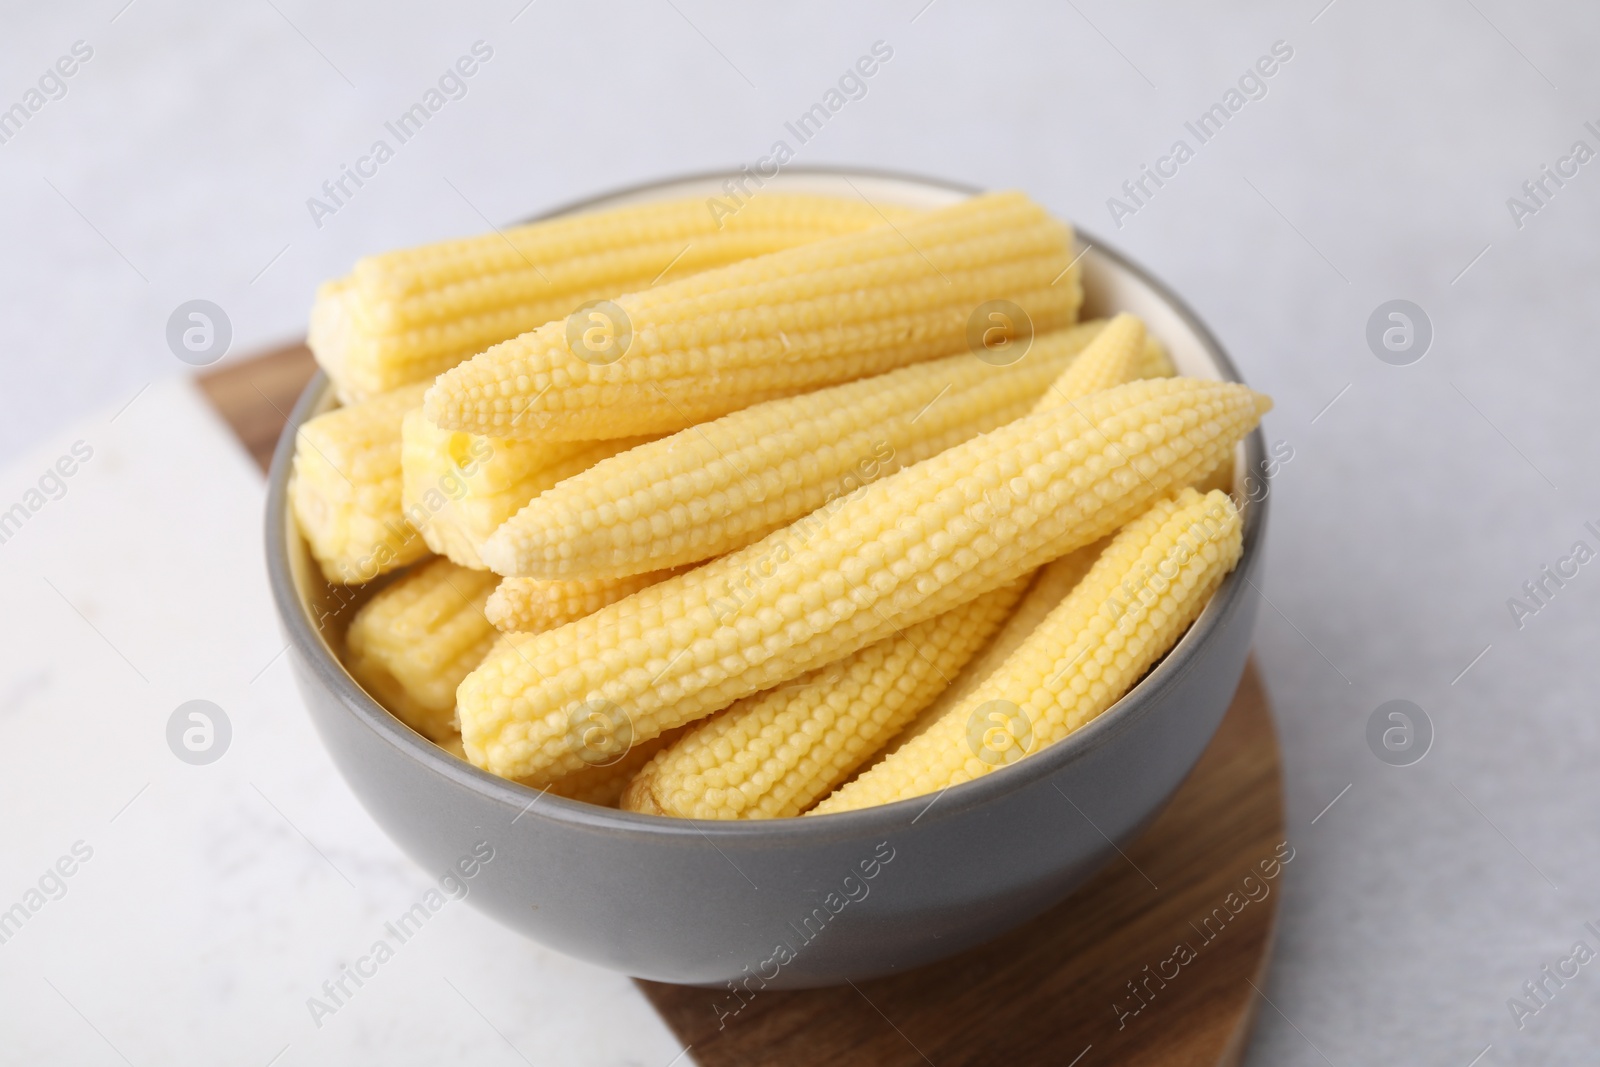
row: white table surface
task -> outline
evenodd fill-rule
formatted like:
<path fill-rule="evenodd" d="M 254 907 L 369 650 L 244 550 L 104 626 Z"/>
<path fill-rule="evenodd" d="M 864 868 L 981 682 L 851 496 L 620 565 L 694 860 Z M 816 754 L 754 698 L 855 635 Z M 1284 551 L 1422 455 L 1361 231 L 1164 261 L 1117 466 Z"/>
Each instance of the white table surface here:
<path fill-rule="evenodd" d="M 1600 9 L 1579 3 L 1437 0 L 1396 8 L 1363 0 L 1274 4 L 829 3 L 768 12 L 722 2 L 384 4 L 96 2 L 0 9 L 0 111 L 80 39 L 94 54 L 0 151 L 0 504 L 7 508 L 74 439 L 92 442 L 96 455 L 0 554 L 0 729 L 0 909 L 81 839 L 95 855 L 0 953 L 0 1062 L 227 1063 L 392 1061 L 666 1064 L 680 1050 L 626 982 L 513 939 L 460 903 L 321 1030 L 307 1018 L 304 998 L 429 882 L 368 821 L 318 751 L 280 662 L 258 674 L 278 648 L 257 551 L 260 480 L 182 384 L 163 332 L 175 305 L 202 296 L 223 306 L 235 329 L 231 358 L 299 334 L 314 286 L 367 251 L 477 230 L 630 181 L 753 162 L 878 39 L 894 56 L 797 156 L 1023 188 L 1146 263 L 1193 303 L 1255 384 L 1278 399 L 1267 432 L 1295 449 L 1275 484 L 1264 610 L 1256 644 L 1282 730 L 1295 863 L 1287 876 L 1278 944 L 1251 1064 L 1565 1064 L 1596 1060 L 1600 975 L 1585 966 L 1519 1029 L 1507 1002 L 1600 924 L 1597 848 L 1600 566 L 1588 565 L 1519 629 L 1506 602 L 1600 522 L 1594 424 L 1600 326 L 1600 161 L 1589 162 L 1518 228 L 1506 201 L 1600 124 Z M 467 88 L 320 229 L 304 204 L 478 39 L 495 51 Z M 1119 229 L 1106 205 L 1280 39 L 1294 58 Z M 198 695 L 228 708 L 237 732 L 230 755 L 206 769 L 173 760 L 161 733 L 173 707 Z M 1381 764 L 1364 740 L 1369 714 L 1395 697 L 1416 701 L 1435 724 L 1433 751 L 1409 768 Z M 1425 308 L 1437 337 L 1420 363 L 1386 366 L 1364 341 L 1369 313 L 1400 296 Z"/>
<path fill-rule="evenodd" d="M 7 813 L 0 864 L 0 911 L 22 902 L 34 912 L 19 928 L 0 927 L 0 1063 L 254 1065 L 459 1062 L 663 1066 L 682 1049 L 631 982 L 510 934 L 460 900 L 449 899 L 405 942 L 386 928 L 435 887 L 440 873 L 420 870 L 378 831 L 334 770 L 297 698 L 272 609 L 260 553 L 261 476 L 198 392 L 182 379 L 158 383 L 120 416 L 108 409 L 73 426 L 0 475 L 0 490 L 13 500 L 76 441 L 93 453 L 54 499 L 0 548 L 0 602 L 7 606 L 6 655 L 0 674 L 0 725 L 6 738 L 0 809 Z M 165 729 L 174 708 L 198 698 L 221 707 L 233 733 L 219 761 L 195 767 L 174 758 Z M 337 1000 L 323 989 L 381 940 L 395 953 L 358 989 L 349 978 Z M 75 844 L 89 858 L 30 902 L 25 895 Z"/>

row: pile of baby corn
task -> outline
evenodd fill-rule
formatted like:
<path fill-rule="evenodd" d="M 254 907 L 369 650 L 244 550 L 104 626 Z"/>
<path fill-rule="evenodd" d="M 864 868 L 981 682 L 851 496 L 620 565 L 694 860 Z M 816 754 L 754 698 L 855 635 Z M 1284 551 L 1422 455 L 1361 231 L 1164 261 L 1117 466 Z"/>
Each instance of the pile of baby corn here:
<path fill-rule="evenodd" d="M 1082 295 L 1071 230 L 1021 193 L 985 194 L 933 212 L 827 197 L 763 193 L 718 222 L 698 199 L 633 205 L 370 258 L 317 294 L 310 343 L 343 405 L 301 426 L 288 492 L 302 535 L 330 583 L 374 588 L 343 633 L 344 662 L 370 694 L 412 728 L 482 769 L 569 798 L 659 815 L 706 819 L 769 818 L 844 811 L 938 792 L 1038 753 L 1110 709 L 1181 637 L 1241 555 L 1241 516 L 1229 494 L 1234 448 L 1271 404 L 1243 385 L 1177 377 L 1161 345 L 1133 315 L 1078 323 Z"/>

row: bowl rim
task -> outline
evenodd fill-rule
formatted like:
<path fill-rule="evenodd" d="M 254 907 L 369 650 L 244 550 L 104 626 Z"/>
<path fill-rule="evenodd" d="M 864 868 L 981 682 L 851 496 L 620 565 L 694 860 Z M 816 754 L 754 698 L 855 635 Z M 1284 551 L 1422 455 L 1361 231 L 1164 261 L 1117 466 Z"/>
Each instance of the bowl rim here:
<path fill-rule="evenodd" d="M 1030 787 L 1095 752 L 1135 726 L 1197 665 L 1203 646 L 1239 608 L 1252 583 L 1247 579 L 1262 551 L 1270 492 L 1245 506 L 1242 557 L 1177 645 L 1110 709 L 1065 738 L 1002 772 L 947 788 L 929 800 L 924 796 L 827 815 L 755 820 L 702 820 L 666 817 L 605 808 L 557 796 L 496 776 L 452 755 L 401 722 L 359 686 L 312 623 L 310 610 L 299 594 L 290 563 L 288 481 L 297 430 L 321 404 L 332 383 L 319 368 L 294 405 L 274 451 L 267 482 L 265 543 L 269 580 L 276 610 L 290 645 L 342 709 L 383 741 L 451 784 L 535 819 L 587 830 L 665 838 L 695 837 L 721 843 L 788 844 L 868 837 L 917 822 L 937 805 L 940 810 L 929 824 L 950 819 Z M 1149 288 L 1193 333 L 1225 381 L 1244 383 L 1237 367 L 1206 324 L 1176 293 L 1132 258 L 1073 223 L 1075 235 L 1084 252 L 1106 258 Z M 711 170 L 626 185 L 603 193 L 568 201 L 524 221 L 538 221 L 586 210 L 616 199 L 736 175 L 735 171 Z M 887 169 L 825 166 L 784 167 L 782 174 L 890 180 L 970 196 L 984 191 L 978 186 Z M 1244 440 L 1247 473 L 1265 458 L 1264 437 L 1259 424 Z"/>

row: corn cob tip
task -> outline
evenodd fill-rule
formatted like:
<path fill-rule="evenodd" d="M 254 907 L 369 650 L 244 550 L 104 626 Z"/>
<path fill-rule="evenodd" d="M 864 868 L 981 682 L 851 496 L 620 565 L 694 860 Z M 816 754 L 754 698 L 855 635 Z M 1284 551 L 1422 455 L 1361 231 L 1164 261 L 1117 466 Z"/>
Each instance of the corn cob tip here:
<path fill-rule="evenodd" d="M 1162 360 L 1151 358 L 1145 325 L 1137 316 L 1124 312 L 1111 319 L 1077 357 L 1050 385 L 1034 406 L 1035 413 L 1073 404 L 1079 398 L 1148 376 L 1159 376 L 1164 369 Z"/>
<path fill-rule="evenodd" d="M 665 817 L 667 813 L 657 801 L 652 788 L 654 781 L 652 769 L 659 758 L 659 755 L 631 778 L 622 794 L 619 805 L 622 810 Z"/>
<path fill-rule="evenodd" d="M 1133 313 L 1124 311 L 1116 314 L 1108 321 L 1105 328 L 1096 338 L 1095 343 L 1102 346 L 1113 346 L 1126 347 L 1137 352 L 1142 347 L 1147 335 L 1147 327 L 1143 320 Z"/>

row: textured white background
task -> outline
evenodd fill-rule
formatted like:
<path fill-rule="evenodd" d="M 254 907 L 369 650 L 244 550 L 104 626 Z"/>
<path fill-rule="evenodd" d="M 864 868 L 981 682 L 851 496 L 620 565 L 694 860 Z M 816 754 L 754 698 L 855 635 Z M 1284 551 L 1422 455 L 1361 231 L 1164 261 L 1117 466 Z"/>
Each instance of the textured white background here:
<path fill-rule="evenodd" d="M 366 251 L 467 232 L 636 180 L 752 162 L 877 39 L 895 56 L 797 159 L 898 169 L 1026 190 L 1141 259 L 1194 304 L 1256 385 L 1277 397 L 1267 432 L 1296 451 L 1277 481 L 1259 655 L 1276 704 L 1286 757 L 1294 861 L 1252 1064 L 1592 1063 L 1600 1030 L 1600 975 L 1586 967 L 1519 1033 L 1505 1002 L 1561 955 L 1600 917 L 1596 700 L 1600 565 L 1591 564 L 1519 631 L 1505 600 L 1600 521 L 1594 472 L 1600 161 L 1592 162 L 1519 230 L 1505 200 L 1600 122 L 1600 8 L 1575 2 L 1337 0 L 1268 4 L 841 2 L 769 10 L 705 0 L 341 4 L 256 0 L 223 5 L 144 0 L 42 6 L 10 0 L 0 10 L 0 109 L 19 99 L 40 71 L 81 38 L 95 56 L 0 154 L 0 458 L 13 458 L 89 412 L 108 412 L 182 368 L 164 346 L 164 321 L 179 301 L 206 296 L 228 310 L 237 354 L 299 334 L 314 286 Z M 496 50 L 483 71 L 336 216 L 315 228 L 304 203 L 479 38 Z M 1105 203 L 1279 39 L 1295 57 L 1151 202 L 1117 230 Z M 1422 705 L 1437 728 L 1433 752 L 1409 769 L 1384 766 L 1366 749 L 1365 722 L 1378 703 L 1401 696 Z M 1380 364 L 1363 340 L 1368 314 L 1396 296 L 1422 304 L 1437 330 L 1431 352 L 1409 368 Z M 254 532 L 254 502 L 194 482 L 125 520 L 158 533 L 241 508 L 227 529 Z M 40 622 L 17 609 L 5 612 L 0 726 L 38 693 L 17 653 Z M 104 1003 L 137 1005 L 151 993 L 146 961 L 108 959 Z M 59 845 L 5 850 L 0 900 L 10 900 Z M 250 612 L 189 634 L 195 672 L 231 626 L 262 630 L 260 596 Z M 125 709 L 60 703 L 90 735 Z M 61 531 L 86 554 L 129 533 L 110 529 Z M 91 777 L 111 774 L 118 752 L 80 740 Z M 10 544 L 0 549 L 7 582 L 33 563 Z M 37 977 L 0 946 L 6 983 Z M 45 752 L 68 743 L 64 726 L 28 738 Z M 72 640 L 98 641 L 69 615 L 51 622 Z M 117 1061 L 89 1035 L 71 1056 Z M 8 813 L 58 800 L 8 792 Z M 56 1002 L 52 1026 L 82 1026 Z M 153 731 L 165 715 L 154 705 L 139 713 Z M 163 961 L 175 979 L 191 961 Z"/>

